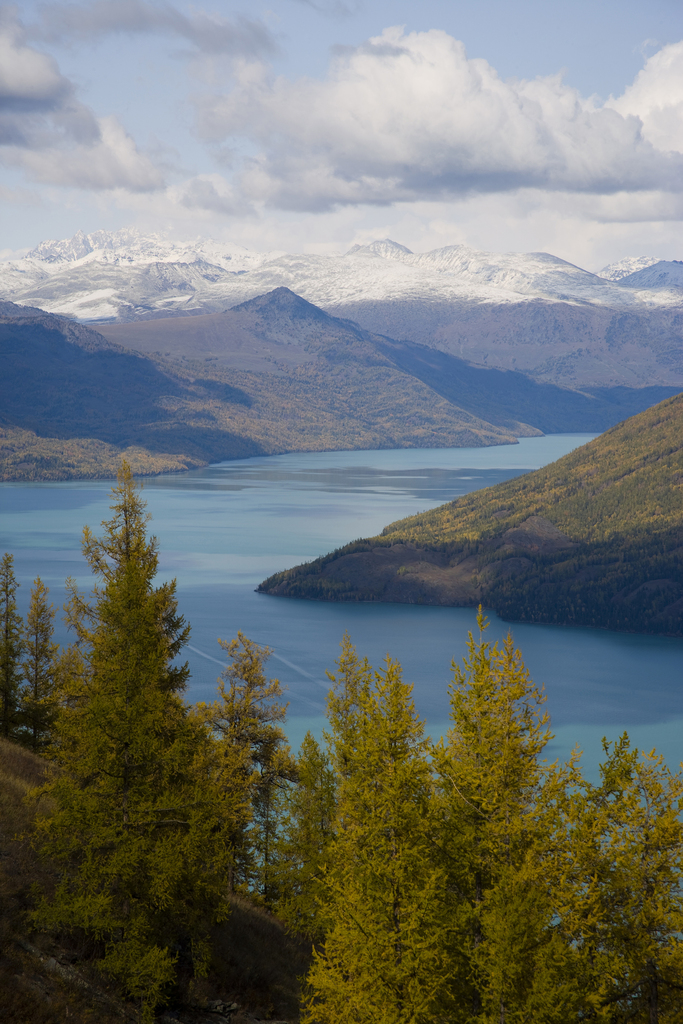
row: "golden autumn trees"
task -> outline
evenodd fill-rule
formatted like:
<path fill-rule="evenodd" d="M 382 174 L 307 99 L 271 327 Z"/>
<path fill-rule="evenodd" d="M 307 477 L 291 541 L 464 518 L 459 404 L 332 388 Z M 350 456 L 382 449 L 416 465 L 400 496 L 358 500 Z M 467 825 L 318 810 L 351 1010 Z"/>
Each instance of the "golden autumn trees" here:
<path fill-rule="evenodd" d="M 541 759 L 550 734 L 543 693 L 533 684 L 509 633 L 502 646 L 485 639 L 486 622 L 479 610 L 479 641 L 470 634 L 467 655 L 462 666 L 453 663 L 453 680 L 451 684 L 451 728 L 433 750 L 441 810 L 438 835 L 440 861 L 448 879 L 445 889 L 452 929 L 446 939 L 454 980 L 445 1002 L 456 1021 L 479 1020 L 498 1024 L 501 1020 L 565 1021 L 573 1006 L 573 985 L 565 970 L 567 958 L 556 933 L 547 851 L 563 841 L 556 804 L 564 789 L 564 778 Z"/>
<path fill-rule="evenodd" d="M 683 777 L 670 772 L 655 752 L 644 754 L 631 748 L 626 733 L 617 742 L 602 741 L 606 758 L 600 769 L 600 784 L 581 783 L 567 804 L 567 842 L 563 875 L 565 880 L 564 903 L 559 909 L 564 940 L 576 952 L 581 1015 L 606 1024 L 631 1020 L 645 1024 L 681 1024 L 683 1017 Z"/>
<path fill-rule="evenodd" d="M 383 669 L 370 675 L 368 665 L 357 661 L 348 641 L 344 647 L 336 689 L 331 696 L 332 742 L 339 783 L 335 834 L 328 847 L 320 901 L 324 940 L 314 954 L 304 1021 L 326 1024 L 344 1020 L 374 1024 L 422 1024 L 435 1019 L 441 989 L 449 972 L 441 936 L 447 924 L 443 915 L 442 874 L 431 855 L 430 830 L 432 790 L 423 727 L 415 712 L 410 687 L 402 681 L 400 667 L 389 659 Z"/>
<path fill-rule="evenodd" d="M 58 650 L 60 646 L 53 639 L 54 608 L 48 601 L 49 590 L 38 576 L 31 591 L 31 599 L 24 632 L 24 642 L 25 656 L 22 667 L 24 679 L 21 695 L 19 713 L 21 728 L 20 739 L 36 753 L 45 750 L 49 744 L 57 715 L 58 700 L 57 695 Z"/>

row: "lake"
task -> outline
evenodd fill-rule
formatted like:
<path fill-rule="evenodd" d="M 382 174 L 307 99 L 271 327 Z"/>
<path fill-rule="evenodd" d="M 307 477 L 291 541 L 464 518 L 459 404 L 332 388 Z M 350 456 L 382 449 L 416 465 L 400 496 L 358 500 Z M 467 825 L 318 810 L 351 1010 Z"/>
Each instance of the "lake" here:
<path fill-rule="evenodd" d="M 160 576 L 177 578 L 180 609 L 192 624 L 190 700 L 212 699 L 222 656 L 215 638 L 231 639 L 238 630 L 273 649 L 271 671 L 289 688 L 288 736 L 297 745 L 308 727 L 319 734 L 323 725 L 327 670 L 333 669 L 342 635 L 347 629 L 359 651 L 377 665 L 388 652 L 403 663 L 405 678 L 415 684 L 415 701 L 433 736 L 445 727 L 448 714 L 447 688 L 451 659 L 463 657 L 468 631 L 475 627 L 474 610 L 386 604 L 330 604 L 278 598 L 254 593 L 257 584 L 272 573 L 314 557 L 358 537 L 371 536 L 396 519 L 434 507 L 457 496 L 542 466 L 591 439 L 591 435 L 553 435 L 519 440 L 519 445 L 472 449 L 429 449 L 296 454 L 223 463 L 185 474 L 145 479 L 144 492 L 153 520 L 150 528 L 160 539 Z M 603 734 L 613 738 L 626 728 L 639 746 L 660 749 L 673 769 L 683 757 L 683 639 L 614 633 L 599 630 L 504 623 L 491 613 L 491 635 L 499 639 L 510 627 L 534 680 L 545 685 L 555 736 L 549 755 L 565 757 L 575 742 L 583 748 L 589 773 L 593 776 Z M 0 484 L 0 550 L 14 553 L 22 615 L 26 611 L 31 581 L 40 573 L 56 605 L 62 604 L 64 579 L 71 574 L 84 589 L 92 582 L 80 550 L 80 534 L 85 523 L 97 531 L 107 514 L 111 481 L 77 481 L 60 483 Z M 65 643 L 68 636 L 60 622 L 57 639 Z"/>

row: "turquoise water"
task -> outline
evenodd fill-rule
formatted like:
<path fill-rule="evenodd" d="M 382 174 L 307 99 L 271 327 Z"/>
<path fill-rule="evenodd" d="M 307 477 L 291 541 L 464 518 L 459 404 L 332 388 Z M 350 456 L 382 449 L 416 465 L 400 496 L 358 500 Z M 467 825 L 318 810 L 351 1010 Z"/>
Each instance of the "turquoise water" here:
<path fill-rule="evenodd" d="M 181 475 L 169 475 L 145 480 L 145 494 L 160 544 L 160 576 L 177 578 L 180 608 L 192 625 L 190 700 L 211 699 L 222 655 L 215 638 L 229 639 L 239 630 L 273 649 L 272 671 L 288 686 L 290 739 L 297 744 L 308 727 L 319 733 L 323 722 L 327 669 L 333 668 L 342 634 L 347 629 L 360 652 L 378 664 L 388 651 L 403 664 L 405 677 L 415 684 L 415 700 L 433 735 L 442 731 L 448 716 L 447 689 L 451 658 L 461 659 L 474 618 L 473 610 L 374 604 L 346 605 L 280 599 L 254 593 L 255 586 L 271 573 L 314 557 L 356 537 L 373 535 L 392 521 L 548 463 L 590 439 L 591 435 L 555 435 L 521 440 L 518 445 L 478 449 L 441 449 L 298 454 L 225 463 Z M 673 767 L 683 756 L 683 640 L 598 631 L 503 623 L 492 613 L 491 632 L 500 638 L 510 627 L 535 681 L 545 683 L 555 736 L 550 755 L 564 756 L 577 741 L 586 751 L 587 764 L 595 765 L 602 735 L 614 736 L 626 728 L 640 746 L 659 748 Z M 0 550 L 12 551 L 21 588 L 21 610 L 25 612 L 31 580 L 40 573 L 56 604 L 62 604 L 64 578 L 72 574 L 84 589 L 92 583 L 80 551 L 80 534 L 85 523 L 96 529 L 108 513 L 109 481 L 83 481 L 52 484 L 0 484 Z M 68 638 L 60 623 L 59 640 Z"/>

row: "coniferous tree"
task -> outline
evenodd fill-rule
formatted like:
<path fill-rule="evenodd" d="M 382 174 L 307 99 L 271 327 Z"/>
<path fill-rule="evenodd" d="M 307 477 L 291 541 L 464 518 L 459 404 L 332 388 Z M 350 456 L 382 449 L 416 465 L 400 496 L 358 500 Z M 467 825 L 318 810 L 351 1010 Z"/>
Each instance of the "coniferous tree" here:
<path fill-rule="evenodd" d="M 278 680 L 265 677 L 264 666 L 271 652 L 239 633 L 231 642 L 218 641 L 230 660 L 219 680 L 219 699 L 211 704 L 198 704 L 197 713 L 211 728 L 218 740 L 218 757 L 224 798 L 238 812 L 231 818 L 228 830 L 223 832 L 232 863 L 230 871 L 230 890 L 240 889 L 258 896 L 267 906 L 275 902 L 277 832 L 281 807 L 280 792 L 285 784 L 296 777 L 296 766 L 280 724 L 285 720 L 287 705 L 281 702 L 282 688 Z"/>
<path fill-rule="evenodd" d="M 31 600 L 25 630 L 23 673 L 25 681 L 21 694 L 19 713 L 22 727 L 21 740 L 35 752 L 43 751 L 49 744 L 58 706 L 55 692 L 58 644 L 53 642 L 53 631 L 54 608 L 48 601 L 49 590 L 37 576 L 31 594 Z"/>
<path fill-rule="evenodd" d="M 329 759 L 309 731 L 304 738 L 296 763 L 297 779 L 285 792 L 283 799 L 283 812 L 277 846 L 278 914 L 297 932 L 315 939 L 322 938 L 318 900 L 321 894 L 321 884 L 328 846 L 332 837 L 336 807 L 336 783 Z"/>
<path fill-rule="evenodd" d="M 14 560 L 11 554 L 5 553 L 0 564 L 0 734 L 6 738 L 16 738 L 19 725 L 19 692 L 22 678 L 21 659 L 24 647 L 23 642 L 23 621 L 17 611 L 16 592 L 19 586 L 14 573 Z"/>
<path fill-rule="evenodd" d="M 600 768 L 601 785 L 586 784 L 572 797 L 569 818 L 569 839 L 564 863 L 565 893 L 564 906 L 559 907 L 567 943 L 579 952 L 582 1018 L 611 1024 L 632 1021 L 636 1024 L 680 1024 L 683 1020 L 683 803 L 683 775 L 670 773 L 656 752 L 644 755 L 632 748 L 625 733 L 617 743 L 602 742 L 607 758 Z"/>
<path fill-rule="evenodd" d="M 335 835 L 329 846 L 321 897 L 321 918 L 326 933 L 308 976 L 308 992 L 303 1019 L 311 1024 L 335 1024 L 342 1020 L 366 1024 L 424 1024 L 435 1019 L 439 994 L 448 977 L 439 934 L 444 927 L 441 873 L 432 866 L 430 829 L 432 788 L 422 724 L 415 714 L 410 687 L 401 681 L 400 667 L 390 660 L 367 686 L 367 663 L 360 663 L 346 643 L 342 679 L 330 698 L 335 764 L 341 767 Z"/>
<path fill-rule="evenodd" d="M 82 928 L 105 943 L 101 968 L 121 982 L 128 994 L 140 1000 L 143 1019 L 149 1021 L 165 987 L 173 981 L 179 951 L 191 957 L 196 974 L 206 969 L 209 950 L 206 940 L 211 923 L 226 913 L 221 882 L 224 867 L 207 796 L 195 771 L 208 739 L 207 733 L 189 718 L 182 697 L 189 669 L 173 663 L 188 638 L 188 630 L 177 610 L 174 582 L 153 586 L 157 565 L 157 541 L 146 537 L 148 514 L 125 462 L 113 491 L 112 518 L 104 524 L 104 536 L 97 540 L 86 527 L 82 549 L 100 583 L 88 603 L 72 583 L 68 619 L 79 640 L 67 657 L 68 671 L 56 733 L 54 775 L 46 787 L 55 811 L 37 820 L 37 839 L 44 853 L 62 865 L 62 875 L 54 893 L 44 897 L 35 914 L 36 921 L 47 927 Z"/>
<path fill-rule="evenodd" d="M 327 717 L 332 731 L 325 736 L 337 776 L 341 779 L 347 776 L 350 764 L 357 765 L 357 747 L 361 717 L 369 699 L 375 675 L 367 657 L 360 659 L 352 644 L 349 634 L 345 632 L 341 645 L 341 655 L 337 662 L 338 670 L 336 674 L 327 673 L 332 685 L 327 704 Z"/>
<path fill-rule="evenodd" d="M 487 624 L 480 611 L 478 617 L 481 638 L 477 643 L 470 633 L 467 657 L 462 668 L 453 662 L 454 678 L 451 687 L 451 726 L 446 739 L 433 748 L 434 763 L 440 779 L 441 803 L 440 843 L 441 861 L 448 878 L 447 891 L 452 929 L 443 935 L 455 978 L 443 1008 L 458 1021 L 480 1020 L 498 1024 L 503 1020 L 565 1021 L 572 1011 L 575 989 L 566 969 L 566 950 L 552 926 L 554 915 L 545 851 L 561 838 L 556 806 L 564 782 L 539 761 L 549 736 L 547 715 L 542 712 L 544 696 L 533 684 L 509 635 L 501 648 L 482 639 Z"/>

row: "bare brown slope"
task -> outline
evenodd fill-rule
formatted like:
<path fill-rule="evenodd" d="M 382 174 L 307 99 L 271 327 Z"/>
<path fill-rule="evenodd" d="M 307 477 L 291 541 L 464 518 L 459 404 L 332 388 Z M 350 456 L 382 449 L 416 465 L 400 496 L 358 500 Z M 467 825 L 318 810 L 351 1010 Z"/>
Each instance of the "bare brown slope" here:
<path fill-rule="evenodd" d="M 675 393 L 675 388 L 659 387 L 638 388 L 620 387 L 577 390 L 539 382 L 511 368 L 504 371 L 474 366 L 453 354 L 422 345 L 398 341 L 362 330 L 356 323 L 332 316 L 283 287 L 219 314 L 104 325 L 99 328 L 107 338 L 141 352 L 179 360 L 203 361 L 207 366 L 255 370 L 272 374 L 313 373 L 325 374 L 354 366 L 358 372 L 366 373 L 373 367 L 390 368 L 423 383 L 462 411 L 521 437 L 537 431 L 552 432 L 600 431 Z"/>
<path fill-rule="evenodd" d="M 169 318 L 98 325 L 99 332 L 109 340 L 148 355 L 159 355 L 173 359 L 195 359 L 241 370 L 277 373 L 280 366 L 295 368 L 304 364 L 318 362 L 318 354 L 305 348 L 305 338 L 300 335 L 292 337 L 284 333 L 280 339 L 267 335 L 255 325 L 253 316 L 244 311 L 229 310 L 224 312 L 201 315 L 190 318 Z"/>
<path fill-rule="evenodd" d="M 123 453 L 134 456 L 142 472 L 160 472 L 229 459 L 288 452 L 416 447 L 453 447 L 516 443 L 516 436 L 539 432 L 521 423 L 494 424 L 464 409 L 415 376 L 398 368 L 359 331 L 331 317 L 283 288 L 277 294 L 263 296 L 247 304 L 254 332 L 267 330 L 269 343 L 300 352 L 296 366 L 274 361 L 267 372 L 245 371 L 212 360 L 153 358 L 114 343 L 91 330 L 45 313 L 0 317 L 0 425 L 5 430 L 0 458 L 0 479 L 58 479 L 110 474 Z"/>

